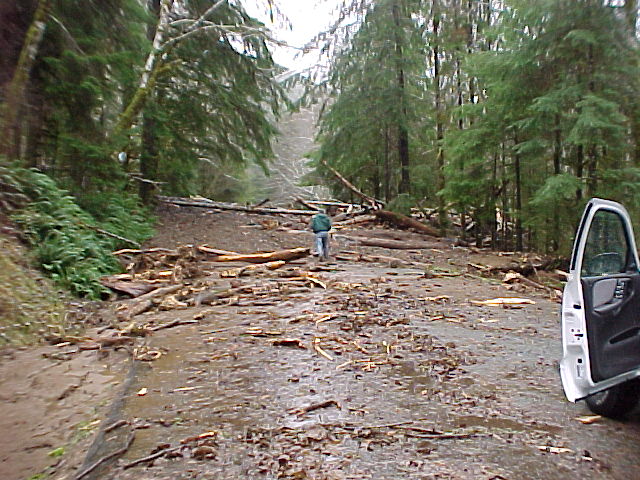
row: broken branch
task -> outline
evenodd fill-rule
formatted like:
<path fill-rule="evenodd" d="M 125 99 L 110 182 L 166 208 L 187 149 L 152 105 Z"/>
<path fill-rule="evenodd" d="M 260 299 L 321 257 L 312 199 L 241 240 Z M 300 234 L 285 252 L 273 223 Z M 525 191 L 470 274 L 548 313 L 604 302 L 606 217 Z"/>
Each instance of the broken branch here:
<path fill-rule="evenodd" d="M 340 409 L 341 407 L 336 400 L 329 400 L 318 403 L 309 405 L 309 406 L 293 409 L 289 409 L 288 413 L 297 415 L 301 416 L 305 414 L 318 409 L 325 408 L 332 406 L 335 406 Z"/>

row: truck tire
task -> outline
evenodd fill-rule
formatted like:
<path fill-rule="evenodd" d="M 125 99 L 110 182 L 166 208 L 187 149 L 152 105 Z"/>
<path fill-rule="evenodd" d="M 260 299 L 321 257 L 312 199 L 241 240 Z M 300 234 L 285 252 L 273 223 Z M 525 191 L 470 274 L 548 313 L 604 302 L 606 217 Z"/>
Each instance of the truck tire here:
<path fill-rule="evenodd" d="M 592 412 L 604 416 L 611 418 L 618 419 L 623 417 L 635 408 L 640 398 L 640 380 L 631 380 L 590 396 L 585 401 Z"/>

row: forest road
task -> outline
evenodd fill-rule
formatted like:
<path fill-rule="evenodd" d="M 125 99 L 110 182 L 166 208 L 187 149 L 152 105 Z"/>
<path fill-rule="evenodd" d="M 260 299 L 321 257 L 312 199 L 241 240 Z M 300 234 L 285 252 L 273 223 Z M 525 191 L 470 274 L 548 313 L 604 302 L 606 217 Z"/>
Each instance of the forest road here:
<path fill-rule="evenodd" d="M 83 477 L 101 479 L 443 479 L 629 479 L 640 475 L 640 415 L 621 422 L 588 416 L 585 405 L 566 402 L 561 389 L 557 363 L 561 353 L 557 304 L 539 290 L 512 291 L 501 283 L 465 273 L 468 262 L 487 264 L 505 262 L 505 258 L 486 251 L 455 247 L 446 241 L 430 239 L 434 248 L 400 252 L 334 242 L 334 260 L 313 273 L 314 281 L 284 277 L 277 271 L 235 279 L 236 284 L 252 285 L 253 293 L 225 299 L 217 304 L 148 313 L 137 321 L 160 323 L 198 319 L 196 323 L 159 331 L 145 340 L 150 350 L 164 352 L 160 359 L 137 364 L 106 426 L 120 420 L 128 422 L 99 438 L 84 463 L 85 469 L 123 446 L 133 430 L 135 439 L 125 453 Z M 311 235 L 291 228 L 293 221 L 238 214 L 166 209 L 162 227 L 152 245 L 171 248 L 184 243 L 207 243 L 218 248 L 243 251 L 270 250 L 310 244 Z M 430 265 L 431 276 L 421 268 L 358 261 L 356 253 L 385 255 Z M 525 297 L 533 302 L 514 308 L 476 305 L 472 301 L 498 297 Z M 299 261 L 296 269 L 307 272 L 317 266 L 314 258 Z"/>

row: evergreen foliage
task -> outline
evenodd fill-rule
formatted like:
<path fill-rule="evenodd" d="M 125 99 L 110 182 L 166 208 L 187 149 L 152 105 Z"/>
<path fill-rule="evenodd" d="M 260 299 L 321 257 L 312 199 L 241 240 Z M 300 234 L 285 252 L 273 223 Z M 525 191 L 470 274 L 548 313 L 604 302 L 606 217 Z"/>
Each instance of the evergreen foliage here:
<path fill-rule="evenodd" d="M 216 11 L 210 19 L 214 24 L 238 26 L 231 30 L 213 29 L 187 39 L 170 52 L 166 62 L 176 61 L 175 65 L 158 79 L 154 99 L 148 106 L 147 114 L 151 115 L 155 124 L 155 144 L 152 148 L 157 151 L 157 179 L 166 182 L 165 193 L 181 195 L 197 193 L 212 196 L 225 192 L 211 187 L 219 186 L 225 175 L 240 176 L 248 163 L 254 162 L 267 169 L 267 158 L 272 156 L 270 141 L 276 132 L 271 119 L 279 114 L 280 105 L 284 100 L 284 93 L 273 80 L 275 71 L 272 59 L 263 38 L 257 37 L 242 37 L 242 29 L 258 29 L 264 26 L 246 15 L 241 8 L 229 5 Z M 201 1 L 187 3 L 190 16 L 199 17 L 209 4 Z M 143 141 L 141 147 L 144 154 L 149 145 Z"/>
<path fill-rule="evenodd" d="M 50 177 L 33 170 L 16 169 L 12 171 L 14 181 L 29 202 L 14 212 L 12 218 L 22 229 L 32 248 L 37 262 L 57 284 L 77 295 L 90 298 L 98 298 L 107 291 L 98 281 L 101 276 L 121 271 L 121 266 L 112 251 L 125 245 L 110 237 L 96 232 L 91 227 L 96 227 L 141 243 L 152 234 L 149 216 L 138 206 L 133 198 L 108 194 L 92 198 L 93 210 L 100 213 L 94 217 L 78 206 L 74 198 L 65 191 L 60 189 Z"/>
<path fill-rule="evenodd" d="M 413 198 L 439 210 L 441 226 L 446 226 L 448 212 L 457 213 L 463 237 L 470 228 L 478 245 L 490 244 L 493 248 L 546 250 L 566 254 L 571 245 L 569 235 L 585 202 L 593 195 L 623 201 L 635 216 L 639 214 L 636 183 L 640 156 L 640 128 L 638 50 L 633 8 L 616 9 L 598 0 L 489 0 L 382 0 L 365 6 L 360 26 L 347 47 L 337 51 L 328 83 L 332 88 L 328 106 L 322 118 L 319 155 L 361 188 L 390 200 L 403 191 L 398 185 L 399 155 L 395 150 L 399 129 L 388 131 L 387 126 L 404 125 L 408 129 L 410 142 L 410 192 Z M 402 71 L 406 74 L 405 97 L 398 96 L 397 69 L 394 45 L 402 44 Z M 401 6 L 402 29 L 385 10 L 391 5 Z M 384 171 L 380 166 L 391 157 L 393 167 Z"/>
<path fill-rule="evenodd" d="M 152 220 L 140 206 L 136 195 L 151 204 L 157 185 L 170 195 L 204 194 L 229 200 L 246 196 L 245 167 L 253 161 L 266 169 L 271 152 L 271 140 L 276 132 L 273 123 L 284 101 L 283 91 L 275 80 L 278 71 L 267 47 L 267 33 L 263 25 L 248 16 L 239 2 L 132 0 L 25 0 L 25 7 L 9 9 L 22 17 L 10 26 L 19 38 L 10 45 L 10 55 L 1 63 L 9 69 L 2 79 L 3 94 L 0 98 L 0 147 L 8 156 L 0 157 L 2 189 L 0 207 L 5 211 L 21 208 L 14 216 L 31 243 L 39 262 L 59 284 L 79 295 L 96 298 L 104 291 L 96 279 L 120 268 L 110 252 L 120 246 L 110 237 L 95 233 L 93 226 L 136 241 L 149 237 Z M 163 33 L 161 43 L 151 46 L 157 32 Z M 12 91 L 20 92 L 20 99 L 6 98 Z M 11 161 L 18 161 L 23 169 L 9 167 Z M 44 33 L 41 41 L 29 32 Z M 19 69 L 19 58 L 27 58 Z M 119 151 L 127 154 L 117 161 Z"/>

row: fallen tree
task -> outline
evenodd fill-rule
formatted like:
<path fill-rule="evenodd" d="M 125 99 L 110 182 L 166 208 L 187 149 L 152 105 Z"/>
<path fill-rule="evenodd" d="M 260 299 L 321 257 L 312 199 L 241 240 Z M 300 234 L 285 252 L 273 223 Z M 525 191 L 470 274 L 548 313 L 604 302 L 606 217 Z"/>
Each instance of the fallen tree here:
<path fill-rule="evenodd" d="M 204 198 L 186 199 L 187 198 L 158 196 L 158 200 L 164 203 L 181 206 L 205 208 L 221 210 L 236 211 L 259 214 L 277 214 L 300 215 L 309 216 L 317 214 L 317 210 L 302 210 L 279 208 L 255 207 L 219 202 Z"/>
<path fill-rule="evenodd" d="M 263 253 L 242 254 L 232 255 L 221 255 L 214 259 L 215 262 L 225 262 L 242 261 L 250 263 L 264 263 L 278 261 L 290 261 L 305 257 L 310 255 L 310 248 L 300 247 L 294 249 Z"/>
<path fill-rule="evenodd" d="M 347 220 L 334 222 L 333 227 L 334 229 L 338 229 L 353 225 L 375 221 L 377 217 L 374 215 L 361 215 Z"/>
<path fill-rule="evenodd" d="M 376 199 L 368 195 L 361 191 L 350 182 L 336 170 L 334 168 L 327 164 L 325 160 L 321 159 L 321 163 L 342 183 L 352 192 L 361 198 L 375 210 L 380 209 L 384 207 L 384 202 Z"/>
<path fill-rule="evenodd" d="M 425 224 L 417 220 L 398 213 L 385 210 L 376 210 L 374 214 L 378 220 L 387 222 L 401 229 L 411 229 L 435 237 L 440 237 L 441 233 L 435 228 Z"/>

